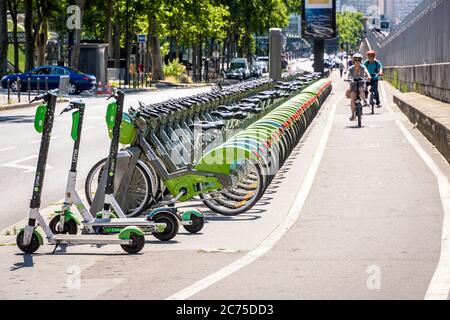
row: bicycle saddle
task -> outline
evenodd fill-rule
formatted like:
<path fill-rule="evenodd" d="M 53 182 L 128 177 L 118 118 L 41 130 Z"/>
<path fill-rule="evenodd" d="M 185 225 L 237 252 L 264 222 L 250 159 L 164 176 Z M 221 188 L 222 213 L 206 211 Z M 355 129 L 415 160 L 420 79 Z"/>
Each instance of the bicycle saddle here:
<path fill-rule="evenodd" d="M 256 105 L 258 105 L 261 101 L 261 99 L 256 97 L 252 97 L 254 98 L 246 98 L 241 100 L 241 102 L 246 103 L 252 103 Z"/>
<path fill-rule="evenodd" d="M 171 113 L 170 110 L 167 109 L 161 106 L 158 106 L 154 108 L 154 110 L 160 113 L 166 114 L 170 114 Z"/>
<path fill-rule="evenodd" d="M 213 122 L 209 122 L 205 121 L 194 123 L 190 125 L 189 126 L 190 129 L 200 129 L 203 131 L 207 131 L 211 129 L 216 129 L 220 130 L 221 129 L 225 126 L 225 122 L 220 120 L 220 121 Z"/>
<path fill-rule="evenodd" d="M 192 107 L 194 103 L 190 102 L 186 100 L 182 100 L 182 101 L 177 102 L 182 106 L 189 108 L 191 108 Z"/>
<path fill-rule="evenodd" d="M 219 106 L 217 109 L 217 111 L 222 112 L 234 112 L 239 110 L 239 107 L 235 105 L 231 106 Z"/>
<path fill-rule="evenodd" d="M 247 103 L 243 102 L 238 104 L 239 108 L 255 108 L 259 105 L 252 103 Z"/>
<path fill-rule="evenodd" d="M 148 118 L 152 117 L 153 118 L 158 118 L 159 120 L 160 116 L 158 114 L 152 111 L 142 110 L 139 111 L 139 112 L 144 118 Z"/>
<path fill-rule="evenodd" d="M 220 117 L 221 118 L 226 120 L 231 119 L 244 119 L 249 115 L 245 112 L 240 111 L 236 112 L 224 112 L 214 111 L 210 113 L 212 114 L 211 115 Z"/>
<path fill-rule="evenodd" d="M 163 107 L 172 111 L 180 111 L 181 109 L 172 104 L 166 104 L 164 105 L 163 106 Z"/>

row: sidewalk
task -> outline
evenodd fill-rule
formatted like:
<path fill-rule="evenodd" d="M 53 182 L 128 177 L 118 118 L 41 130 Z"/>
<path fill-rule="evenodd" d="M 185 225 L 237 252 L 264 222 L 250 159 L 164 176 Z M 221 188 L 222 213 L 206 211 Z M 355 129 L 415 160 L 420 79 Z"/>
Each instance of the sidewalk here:
<path fill-rule="evenodd" d="M 420 131 L 441 153 L 450 164 L 450 105 L 422 95 L 413 92 L 407 93 L 399 93 L 394 94 L 394 101 L 402 111 L 409 119 Z"/>

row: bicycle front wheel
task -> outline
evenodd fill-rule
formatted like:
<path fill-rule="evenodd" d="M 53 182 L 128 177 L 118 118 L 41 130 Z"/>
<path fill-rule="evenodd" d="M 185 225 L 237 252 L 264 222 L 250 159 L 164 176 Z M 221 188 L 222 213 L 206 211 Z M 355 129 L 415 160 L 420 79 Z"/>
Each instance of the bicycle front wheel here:
<path fill-rule="evenodd" d="M 130 184 L 127 189 L 126 195 L 124 199 L 123 208 L 126 208 L 125 216 L 129 217 L 133 217 L 138 215 L 147 209 L 149 203 L 152 199 L 152 187 L 151 180 L 146 171 L 143 164 L 139 161 L 136 165 L 136 168 L 133 174 Z M 96 192 L 99 187 L 105 164 L 107 159 L 105 158 L 96 163 L 89 172 L 85 184 L 85 192 L 88 203 L 91 205 L 95 196 Z"/>

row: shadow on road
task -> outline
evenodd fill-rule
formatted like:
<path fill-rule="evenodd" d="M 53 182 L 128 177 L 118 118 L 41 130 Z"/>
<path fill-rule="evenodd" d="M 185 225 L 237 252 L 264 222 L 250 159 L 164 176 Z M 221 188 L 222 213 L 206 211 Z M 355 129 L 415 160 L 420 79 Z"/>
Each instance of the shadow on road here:
<path fill-rule="evenodd" d="M 18 116 L 0 116 L 0 123 L 6 122 L 7 123 L 30 123 L 34 122 L 34 116 L 30 116 L 20 115 Z"/>
<path fill-rule="evenodd" d="M 10 268 L 10 271 L 15 271 L 24 268 L 34 267 L 33 255 L 31 254 L 16 254 L 23 257 L 23 262 L 15 263 L 13 267 Z"/>

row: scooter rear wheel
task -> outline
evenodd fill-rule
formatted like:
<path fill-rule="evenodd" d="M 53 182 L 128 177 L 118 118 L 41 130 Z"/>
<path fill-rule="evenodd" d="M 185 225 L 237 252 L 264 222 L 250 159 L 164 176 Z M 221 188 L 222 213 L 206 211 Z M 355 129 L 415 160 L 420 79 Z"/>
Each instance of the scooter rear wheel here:
<path fill-rule="evenodd" d="M 145 237 L 142 235 L 132 234 L 131 236 L 132 244 L 130 245 L 121 245 L 121 246 L 125 252 L 132 254 L 135 254 L 141 251 L 145 245 Z"/>
<path fill-rule="evenodd" d="M 40 246 L 39 240 L 35 233 L 32 234 L 32 236 L 30 244 L 26 245 L 23 244 L 24 233 L 24 229 L 20 231 L 16 238 L 16 243 L 19 248 L 19 249 L 25 253 L 30 254 L 36 252 Z"/>

